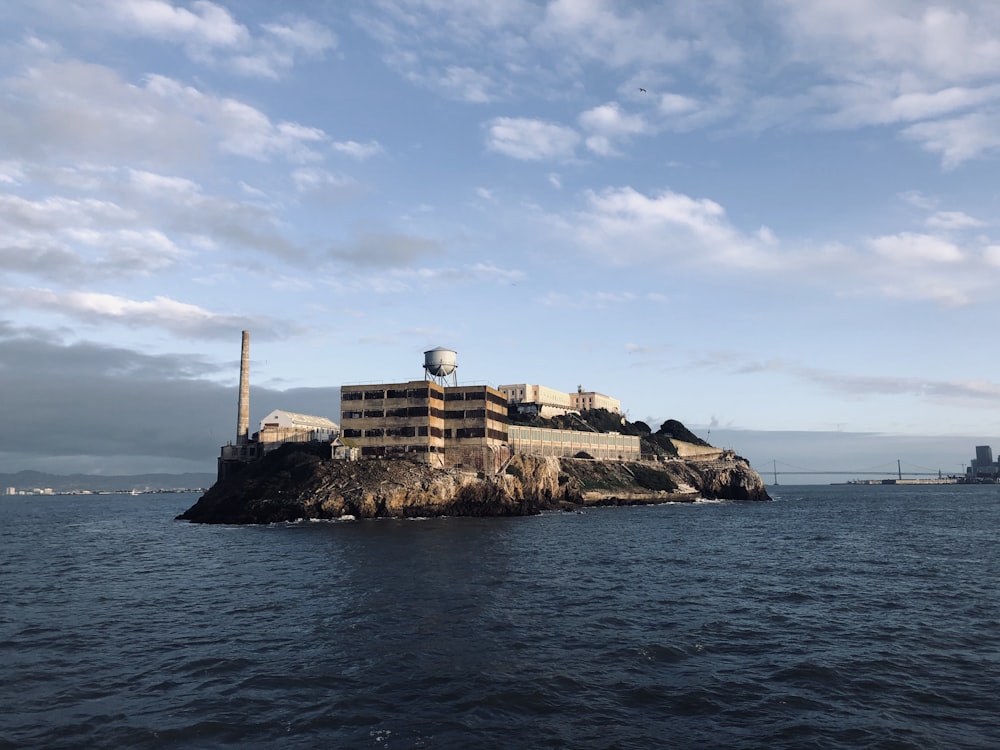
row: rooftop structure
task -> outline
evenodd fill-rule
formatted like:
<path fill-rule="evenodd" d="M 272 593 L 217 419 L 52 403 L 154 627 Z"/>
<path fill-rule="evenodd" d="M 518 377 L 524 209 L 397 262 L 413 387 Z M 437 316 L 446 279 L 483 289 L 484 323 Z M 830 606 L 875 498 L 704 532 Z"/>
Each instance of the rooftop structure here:
<path fill-rule="evenodd" d="M 258 440 L 263 446 L 263 452 L 266 453 L 282 444 L 289 442 L 308 442 L 313 441 L 328 442 L 339 434 L 339 427 L 327 418 L 280 410 L 274 410 L 260 421 Z"/>
<path fill-rule="evenodd" d="M 577 392 L 572 394 L 537 384 L 518 383 L 499 386 L 499 390 L 504 393 L 510 404 L 516 406 L 520 413 L 529 413 L 544 417 L 550 417 L 573 412 L 579 412 L 596 409 L 605 409 L 612 413 L 621 414 L 621 404 L 618 399 L 593 391 L 584 391 L 582 386 L 578 387 Z"/>

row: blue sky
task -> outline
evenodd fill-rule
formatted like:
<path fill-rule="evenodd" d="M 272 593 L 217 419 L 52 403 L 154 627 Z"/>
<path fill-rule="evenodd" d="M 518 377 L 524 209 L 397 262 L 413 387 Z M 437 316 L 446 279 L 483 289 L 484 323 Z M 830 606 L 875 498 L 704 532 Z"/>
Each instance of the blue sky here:
<path fill-rule="evenodd" d="M 1000 265 L 997 159 L 1000 149 L 1000 8 L 995 2 L 812 0 L 621 2 L 606 0 L 385 0 L 293 3 L 142 0 L 34 0 L 0 5 L 0 382 L 8 421 L 0 447 L 0 471 L 42 467 L 57 471 L 212 470 L 216 449 L 235 432 L 235 389 L 241 329 L 252 331 L 253 420 L 278 407 L 337 417 L 340 383 L 421 378 L 422 352 L 437 345 L 457 349 L 461 382 L 535 382 L 569 391 L 580 385 L 620 398 L 631 420 L 678 419 L 700 434 L 712 433 L 763 469 L 772 463 L 856 469 L 858 444 L 869 447 L 873 465 L 902 460 L 954 472 L 996 434 L 1000 392 L 994 347 Z"/>

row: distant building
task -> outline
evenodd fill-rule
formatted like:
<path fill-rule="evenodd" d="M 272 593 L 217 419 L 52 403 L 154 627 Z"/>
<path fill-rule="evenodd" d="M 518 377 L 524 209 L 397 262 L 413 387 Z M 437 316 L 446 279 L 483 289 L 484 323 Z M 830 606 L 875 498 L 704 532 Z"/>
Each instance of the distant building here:
<path fill-rule="evenodd" d="M 262 446 L 263 452 L 267 453 L 285 443 L 294 442 L 328 442 L 340 432 L 338 426 L 327 418 L 280 410 L 274 410 L 261 420 L 258 441 Z"/>
<path fill-rule="evenodd" d="M 499 390 L 506 396 L 508 403 L 516 408 L 519 413 L 528 413 L 547 418 L 569 413 L 597 409 L 603 409 L 616 414 L 621 414 L 621 404 L 618 399 L 592 391 L 584 391 L 580 385 L 576 393 L 571 394 L 541 385 L 521 383 L 498 386 Z"/>
<path fill-rule="evenodd" d="M 573 408 L 578 411 L 582 411 L 596 409 L 604 409 L 612 413 L 621 414 L 621 404 L 618 399 L 593 391 L 584 391 L 582 386 L 578 386 L 578 390 L 575 394 L 571 394 Z"/>
<path fill-rule="evenodd" d="M 974 482 L 997 482 L 1000 477 L 1000 465 L 993 460 L 992 450 L 990 446 L 975 446 L 976 457 L 971 460 L 971 464 L 967 471 L 967 481 Z"/>
<path fill-rule="evenodd" d="M 505 397 L 508 403 L 516 408 L 519 413 L 527 413 L 547 418 L 568 413 L 574 410 L 570 394 L 544 386 L 535 384 L 520 383 L 514 384 L 501 385 L 498 389 Z"/>

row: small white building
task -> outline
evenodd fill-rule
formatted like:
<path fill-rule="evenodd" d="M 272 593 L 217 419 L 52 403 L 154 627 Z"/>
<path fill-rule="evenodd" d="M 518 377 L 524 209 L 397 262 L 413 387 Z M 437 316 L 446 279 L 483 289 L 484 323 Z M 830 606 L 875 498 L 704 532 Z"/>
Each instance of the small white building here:
<path fill-rule="evenodd" d="M 604 409 L 615 414 L 621 414 L 621 405 L 620 400 L 597 392 L 589 391 L 584 391 L 582 386 L 578 386 L 577 392 L 571 395 L 573 408 L 579 411 L 583 411 L 597 409 Z"/>
<path fill-rule="evenodd" d="M 570 394 L 541 385 L 523 383 L 502 385 L 498 388 L 505 396 L 509 404 L 517 406 L 519 411 L 529 411 L 543 417 L 550 417 L 567 413 L 574 410 Z"/>
<path fill-rule="evenodd" d="M 260 421 L 259 442 L 263 445 L 265 453 L 276 448 L 283 443 L 296 442 L 329 442 L 339 434 L 339 426 L 327 418 L 275 409 Z"/>
<path fill-rule="evenodd" d="M 571 394 L 541 385 L 529 384 L 510 384 L 499 386 L 499 390 L 506 396 L 509 404 L 517 406 L 519 412 L 530 412 L 545 418 L 572 412 L 579 412 L 596 409 L 604 409 L 615 414 L 621 414 L 621 402 L 616 398 L 592 391 L 584 391 L 582 386 L 578 387 L 577 392 Z"/>

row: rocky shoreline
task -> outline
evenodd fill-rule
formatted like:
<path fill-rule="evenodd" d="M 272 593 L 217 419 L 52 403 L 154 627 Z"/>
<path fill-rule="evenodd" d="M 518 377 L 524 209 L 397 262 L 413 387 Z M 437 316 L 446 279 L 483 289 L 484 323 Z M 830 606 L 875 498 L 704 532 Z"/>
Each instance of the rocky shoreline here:
<path fill-rule="evenodd" d="M 520 455 L 513 458 L 502 473 L 491 477 L 456 469 L 443 469 L 402 460 L 331 461 L 321 445 L 288 444 L 247 466 L 237 475 L 216 483 L 195 504 L 176 519 L 200 523 L 261 524 L 309 519 L 453 516 L 521 516 L 556 509 L 575 509 L 588 506 L 692 502 L 698 498 L 743 501 L 770 501 L 761 477 L 743 459 L 728 451 L 714 456 L 650 462 L 619 462 Z"/>

